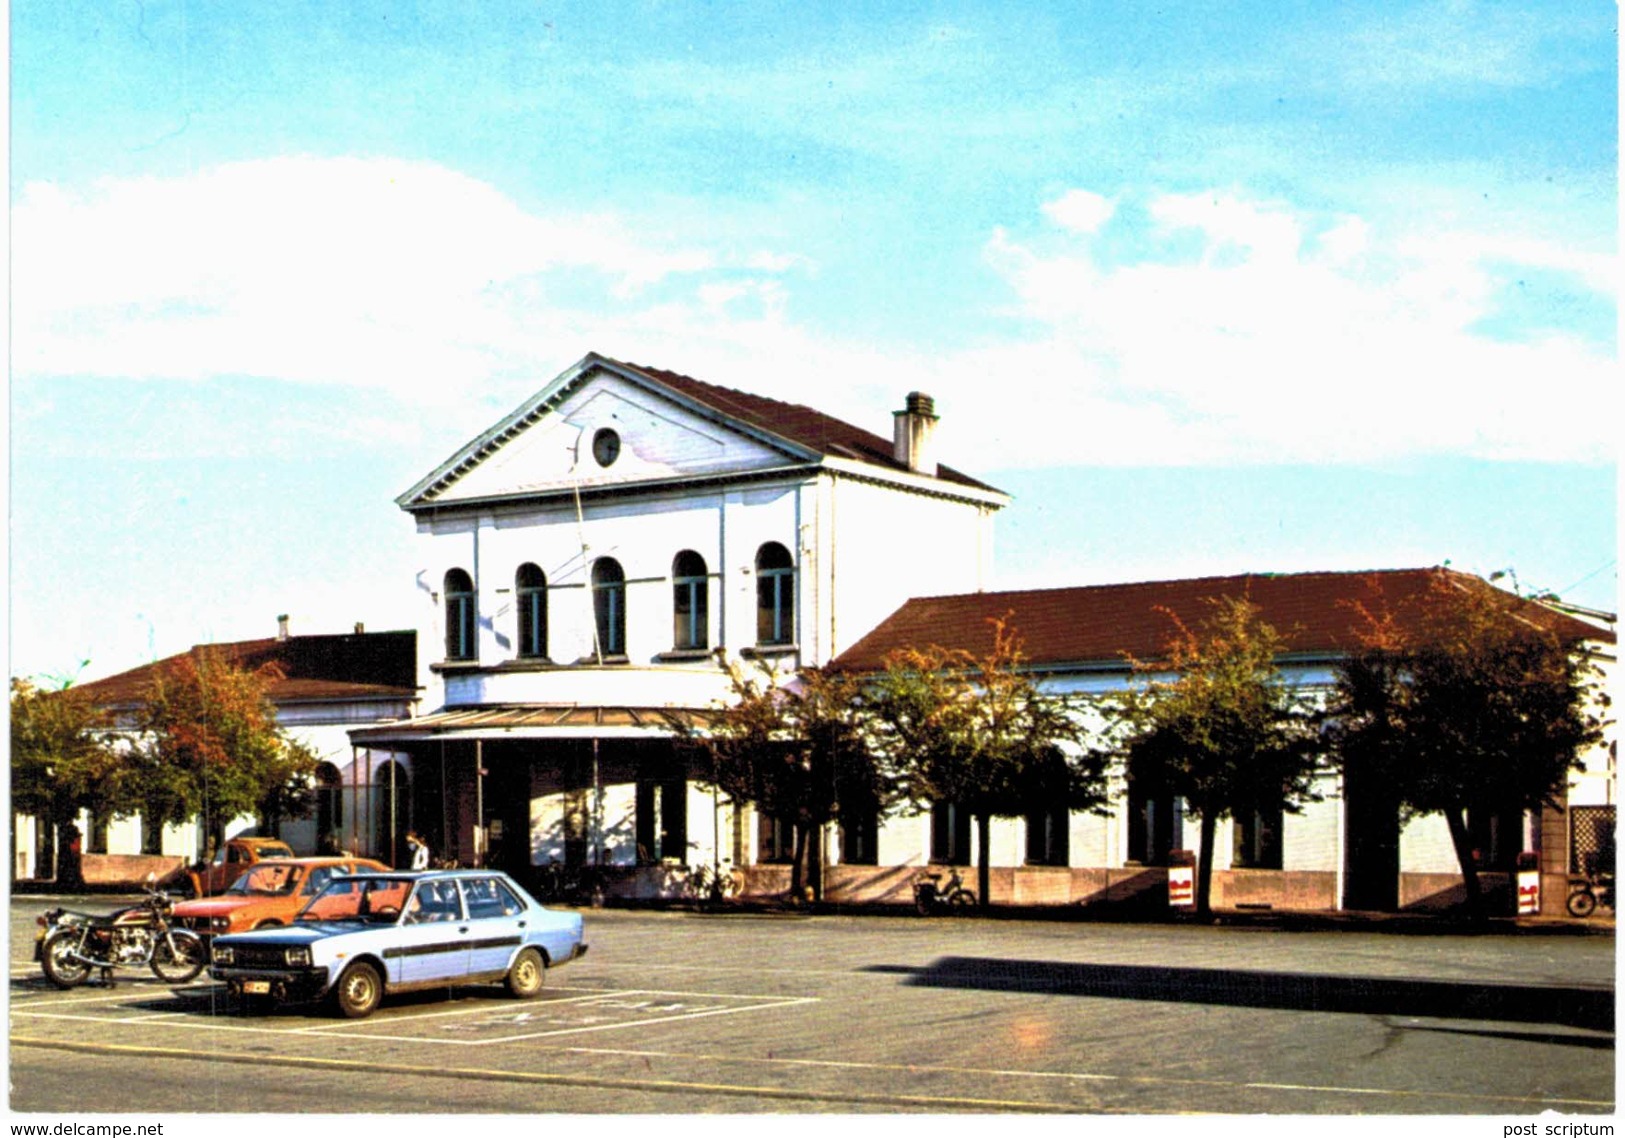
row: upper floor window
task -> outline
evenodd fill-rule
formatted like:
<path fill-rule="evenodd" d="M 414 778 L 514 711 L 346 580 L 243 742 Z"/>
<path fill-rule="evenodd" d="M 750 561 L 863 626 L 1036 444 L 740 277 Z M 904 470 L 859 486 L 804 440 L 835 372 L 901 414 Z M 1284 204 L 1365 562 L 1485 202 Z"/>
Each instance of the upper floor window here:
<path fill-rule="evenodd" d="M 708 579 L 705 561 L 700 555 L 692 551 L 683 551 L 675 559 L 673 565 L 674 598 L 673 602 L 674 622 L 674 646 L 678 649 L 705 649 L 708 645 Z"/>
<path fill-rule="evenodd" d="M 794 566 L 789 550 L 777 543 L 766 543 L 759 549 L 756 560 L 758 596 L 758 619 L 757 642 L 764 645 L 790 644 L 794 638 Z"/>
<path fill-rule="evenodd" d="M 595 459 L 600 466 L 607 467 L 613 464 L 620 454 L 621 442 L 619 435 L 613 429 L 603 428 L 595 433 L 592 443 L 592 451 Z"/>
<path fill-rule="evenodd" d="M 518 653 L 521 658 L 541 658 L 547 656 L 547 585 L 545 576 L 538 566 L 527 562 L 518 569 L 515 581 L 518 627 Z"/>
<path fill-rule="evenodd" d="M 475 594 L 472 580 L 466 571 L 452 568 L 445 576 L 443 589 L 446 608 L 446 659 L 451 660 L 472 660 L 476 658 L 475 622 L 476 618 Z"/>
<path fill-rule="evenodd" d="M 610 558 L 601 558 L 593 563 L 591 576 L 598 654 L 602 656 L 625 656 L 625 575 L 619 563 Z"/>

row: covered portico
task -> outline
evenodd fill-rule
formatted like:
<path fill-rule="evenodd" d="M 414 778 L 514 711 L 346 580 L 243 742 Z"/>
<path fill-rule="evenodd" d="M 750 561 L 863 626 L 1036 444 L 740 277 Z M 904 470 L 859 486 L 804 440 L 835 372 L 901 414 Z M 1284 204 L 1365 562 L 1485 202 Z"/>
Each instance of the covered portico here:
<path fill-rule="evenodd" d="M 683 743 L 684 724 L 693 724 L 704 713 L 660 707 L 569 705 L 484 706 L 443 709 L 426 716 L 352 731 L 353 746 L 410 755 L 411 778 L 401 801 L 399 833 L 389 836 L 390 847 L 402 849 L 406 828 L 424 835 L 435 858 L 501 869 L 528 883 L 545 866 L 630 870 L 640 866 L 678 866 L 736 856 L 737 813 L 704 780 L 693 748 Z"/>

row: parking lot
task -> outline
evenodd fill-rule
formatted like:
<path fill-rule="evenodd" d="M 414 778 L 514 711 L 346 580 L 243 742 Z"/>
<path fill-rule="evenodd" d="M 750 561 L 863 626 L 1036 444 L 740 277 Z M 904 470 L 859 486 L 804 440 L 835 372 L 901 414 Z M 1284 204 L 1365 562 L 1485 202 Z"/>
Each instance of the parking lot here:
<path fill-rule="evenodd" d="M 1469 1114 L 1596 1113 L 1614 1109 L 1612 936 L 1427 936 L 939 918 L 741 916 L 613 911 L 587 913 L 589 956 L 551 974 L 541 999 L 515 1002 L 493 986 L 393 997 L 370 1019 L 346 1022 L 309 1007 L 250 1014 L 205 977 L 173 988 L 132 972 L 114 988 L 50 989 L 28 957 L 35 901 L 12 903 L 11 1107 L 22 1112 L 635 1112 L 970 1111 Z"/>

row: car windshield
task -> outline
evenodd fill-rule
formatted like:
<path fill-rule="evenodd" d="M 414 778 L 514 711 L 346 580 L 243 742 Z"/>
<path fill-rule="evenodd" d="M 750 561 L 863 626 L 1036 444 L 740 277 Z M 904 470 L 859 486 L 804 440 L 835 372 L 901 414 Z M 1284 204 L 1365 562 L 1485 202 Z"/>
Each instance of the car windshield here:
<path fill-rule="evenodd" d="M 293 893 L 303 874 L 302 867 L 294 865 L 261 863 L 240 877 L 225 891 L 230 895 L 283 896 Z"/>
<path fill-rule="evenodd" d="M 411 885 L 410 879 L 381 877 L 334 879 L 298 914 L 300 921 L 362 921 L 376 923 L 393 923 L 398 919 Z"/>

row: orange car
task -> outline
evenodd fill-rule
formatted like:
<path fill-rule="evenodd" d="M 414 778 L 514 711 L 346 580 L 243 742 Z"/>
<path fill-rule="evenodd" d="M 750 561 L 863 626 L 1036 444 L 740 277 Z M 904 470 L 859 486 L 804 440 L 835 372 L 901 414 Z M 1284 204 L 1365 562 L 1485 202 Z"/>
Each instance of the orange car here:
<path fill-rule="evenodd" d="M 271 858 L 254 865 L 218 896 L 175 903 L 173 916 L 176 924 L 194 931 L 204 937 L 288 924 L 312 897 L 321 892 L 328 880 L 336 874 L 388 872 L 389 867 L 374 859 L 347 857 Z"/>

